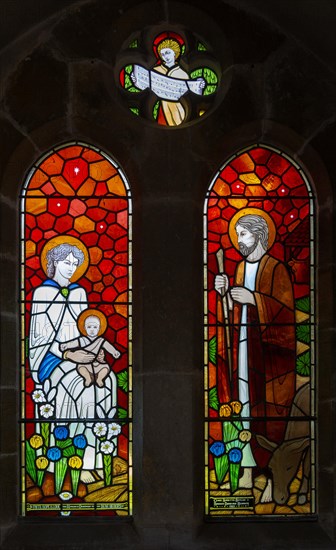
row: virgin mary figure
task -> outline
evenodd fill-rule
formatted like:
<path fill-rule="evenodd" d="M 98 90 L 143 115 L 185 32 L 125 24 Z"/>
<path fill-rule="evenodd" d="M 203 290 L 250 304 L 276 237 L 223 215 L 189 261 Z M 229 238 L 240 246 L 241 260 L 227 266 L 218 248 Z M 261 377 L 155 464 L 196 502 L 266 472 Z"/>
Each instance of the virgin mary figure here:
<path fill-rule="evenodd" d="M 115 377 L 112 372 L 106 379 L 104 388 L 93 385 L 85 388 L 83 378 L 77 373 L 77 363 L 90 363 L 95 359 L 95 355 L 82 349 L 61 351 L 60 345 L 80 336 L 77 324 L 77 319 L 81 312 L 89 306 L 85 289 L 75 281 L 85 272 L 88 265 L 88 253 L 84 245 L 77 238 L 64 236 L 61 241 L 59 236 L 46 243 L 41 255 L 41 261 L 48 278 L 33 292 L 29 338 L 29 358 L 30 368 L 36 389 L 48 389 L 48 393 L 53 396 L 55 424 L 68 424 L 71 438 L 79 434 L 84 434 L 87 442 L 83 459 L 83 470 L 90 470 L 100 467 L 101 458 L 96 449 L 96 440 L 91 428 L 96 418 L 111 418 L 116 412 L 117 391 Z M 92 420 L 82 424 L 79 419 Z"/>

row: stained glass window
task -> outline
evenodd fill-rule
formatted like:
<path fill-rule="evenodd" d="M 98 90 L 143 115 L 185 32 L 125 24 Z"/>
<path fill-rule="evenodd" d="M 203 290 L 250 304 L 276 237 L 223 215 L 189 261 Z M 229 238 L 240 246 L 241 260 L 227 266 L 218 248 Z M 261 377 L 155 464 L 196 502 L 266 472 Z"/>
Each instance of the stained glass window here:
<path fill-rule="evenodd" d="M 205 438 L 205 513 L 210 518 L 245 517 L 307 516 L 316 513 L 316 490 L 315 427 L 316 421 L 315 390 L 315 310 L 314 293 L 315 283 L 314 198 L 311 187 L 303 171 L 295 161 L 281 151 L 265 145 L 256 145 L 234 155 L 221 167 L 209 187 L 204 208 L 204 238 Z"/>
<path fill-rule="evenodd" d="M 149 46 L 149 36 L 143 36 L 139 34 L 138 38 L 130 41 L 120 55 L 119 85 L 125 92 L 124 97 L 132 113 L 142 116 L 162 126 L 176 127 L 204 115 L 213 105 L 219 84 L 219 77 L 217 65 L 205 44 L 191 33 L 183 33 L 174 31 L 170 29 L 154 35 Z"/>
<path fill-rule="evenodd" d="M 22 514 L 28 516 L 126 516 L 132 513 L 132 286 L 132 209 L 129 185 L 120 167 L 101 150 L 75 142 L 55 148 L 36 163 L 31 170 L 23 187 L 21 201 L 21 295 L 22 357 L 21 372 Z"/>

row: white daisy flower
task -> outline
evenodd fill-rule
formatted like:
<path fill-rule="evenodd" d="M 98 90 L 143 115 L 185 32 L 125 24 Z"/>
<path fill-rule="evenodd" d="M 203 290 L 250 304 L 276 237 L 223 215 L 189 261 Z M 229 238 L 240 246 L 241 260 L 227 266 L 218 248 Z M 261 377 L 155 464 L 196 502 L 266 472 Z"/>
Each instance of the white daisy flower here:
<path fill-rule="evenodd" d="M 44 405 L 41 405 L 40 408 L 40 413 L 44 418 L 48 418 L 52 416 L 54 412 L 54 406 L 48 403 Z"/>
<path fill-rule="evenodd" d="M 94 434 L 98 436 L 98 437 L 102 437 L 106 435 L 107 431 L 107 426 L 105 423 L 101 422 L 98 422 L 94 424 L 93 429 Z"/>
<path fill-rule="evenodd" d="M 115 446 L 113 442 L 109 441 L 103 441 L 105 442 L 101 442 L 100 449 L 100 451 L 104 454 L 112 454 L 114 450 Z"/>
<path fill-rule="evenodd" d="M 35 390 L 32 394 L 32 398 L 35 403 L 41 403 L 46 402 L 46 398 L 44 392 L 41 390 Z"/>
<path fill-rule="evenodd" d="M 62 501 L 67 501 L 71 499 L 72 497 L 73 499 L 73 494 L 67 491 L 60 493 L 59 496 L 60 497 Z"/>
<path fill-rule="evenodd" d="M 119 435 L 121 431 L 121 427 L 119 424 L 115 423 L 111 423 L 110 425 L 109 423 L 108 434 L 108 439 L 112 438 L 110 437 L 115 437 Z"/>

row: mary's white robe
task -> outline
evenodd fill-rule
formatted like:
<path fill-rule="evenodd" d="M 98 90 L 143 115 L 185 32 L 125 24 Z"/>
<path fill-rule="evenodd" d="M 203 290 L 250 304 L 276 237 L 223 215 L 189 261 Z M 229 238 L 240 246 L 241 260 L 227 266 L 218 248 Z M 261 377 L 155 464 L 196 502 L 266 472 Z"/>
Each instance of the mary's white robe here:
<path fill-rule="evenodd" d="M 107 377 L 103 388 L 93 385 L 88 388 L 84 386 L 83 378 L 77 373 L 76 364 L 68 360 L 63 359 L 59 344 L 75 339 L 80 336 L 77 326 L 77 319 L 80 313 L 88 307 L 87 297 L 84 289 L 77 284 L 71 283 L 67 288 L 61 288 L 55 281 L 48 279 L 34 291 L 32 302 L 31 318 L 29 340 L 29 349 L 30 367 L 33 379 L 37 387 L 48 385 L 56 389 L 56 394 L 53 400 L 55 419 L 55 424 L 69 424 L 70 435 L 83 434 L 87 437 L 88 444 L 83 458 L 84 464 L 84 469 L 93 469 L 101 466 L 101 457 L 96 452 L 97 441 L 92 431 L 93 422 L 97 417 L 101 419 L 111 417 L 117 402 L 117 391 L 114 373 Z M 78 422 L 79 419 L 89 419 L 92 421 L 86 424 Z"/>

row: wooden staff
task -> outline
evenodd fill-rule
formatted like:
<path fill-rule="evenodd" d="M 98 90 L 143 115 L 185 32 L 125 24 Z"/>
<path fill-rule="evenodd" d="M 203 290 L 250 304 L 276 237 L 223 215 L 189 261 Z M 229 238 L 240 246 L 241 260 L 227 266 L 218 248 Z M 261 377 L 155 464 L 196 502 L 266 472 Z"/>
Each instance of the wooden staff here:
<path fill-rule="evenodd" d="M 227 353 L 229 370 L 230 382 L 232 379 L 232 361 L 231 350 L 230 331 L 230 327 L 229 310 L 227 294 L 223 288 L 222 291 L 222 299 L 223 313 L 225 325 L 226 340 L 227 346 Z M 217 261 L 219 272 L 220 274 L 224 273 L 224 254 L 222 249 L 219 249 L 216 254 Z"/>

